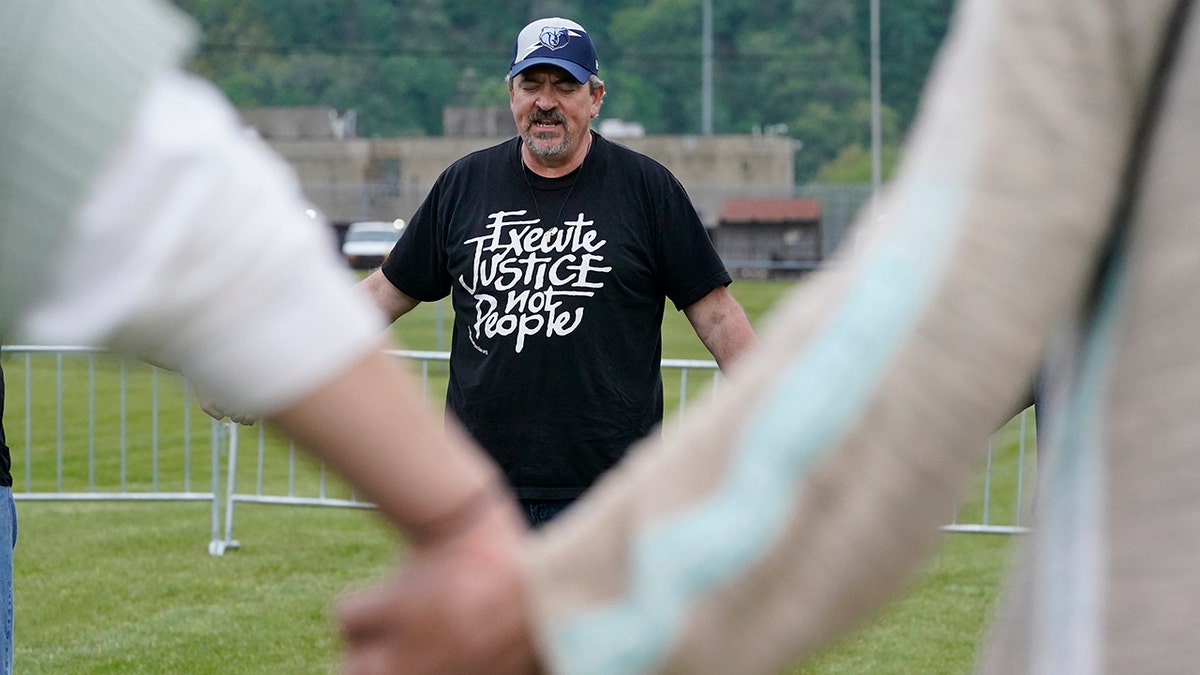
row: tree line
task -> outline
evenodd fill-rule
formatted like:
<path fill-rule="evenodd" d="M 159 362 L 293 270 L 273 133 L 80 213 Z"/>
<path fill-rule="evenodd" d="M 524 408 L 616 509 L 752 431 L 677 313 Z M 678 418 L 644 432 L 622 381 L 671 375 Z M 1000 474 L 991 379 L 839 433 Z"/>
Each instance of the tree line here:
<path fill-rule="evenodd" d="M 702 132 L 702 0 L 174 0 L 198 21 L 204 34 L 190 69 L 213 80 L 238 106 L 324 105 L 357 112 L 360 136 L 441 135 L 443 106 L 506 104 L 504 81 L 516 32 L 532 19 L 555 15 L 571 18 L 586 27 L 596 44 L 608 93 L 601 116 L 641 123 L 649 133 L 694 134 Z M 869 178 L 870 108 L 869 0 L 710 0 L 713 14 L 712 71 L 713 93 L 712 124 L 714 133 L 750 133 L 757 129 L 771 129 L 800 141 L 796 162 L 797 181 L 862 182 Z M 892 158 L 913 118 L 923 83 L 951 19 L 954 0 L 910 0 L 880 4 L 884 156 Z"/>

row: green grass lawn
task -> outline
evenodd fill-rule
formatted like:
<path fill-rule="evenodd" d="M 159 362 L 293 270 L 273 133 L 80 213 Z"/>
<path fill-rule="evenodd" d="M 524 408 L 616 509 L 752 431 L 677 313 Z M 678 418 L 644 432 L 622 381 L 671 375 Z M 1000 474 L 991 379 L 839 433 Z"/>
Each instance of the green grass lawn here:
<path fill-rule="evenodd" d="M 329 612 L 335 597 L 386 572 L 404 546 L 369 511 L 241 504 L 237 507 L 236 536 L 242 547 L 218 558 L 208 555 L 210 506 L 206 503 L 21 502 L 16 566 L 16 670 L 20 673 L 329 673 L 339 651 Z M 849 673 L 963 673 L 969 671 L 1016 538 L 1005 535 L 948 533 L 924 575 L 866 626 L 808 662 L 785 672 L 806 675 Z M 150 458 L 172 479 L 158 490 L 180 490 L 185 441 L 191 445 L 190 490 L 209 490 L 208 421 L 172 378 L 130 377 L 124 387 L 111 384 L 118 365 L 102 360 L 95 376 L 102 381 L 97 426 L 112 439 L 114 424 L 128 428 L 122 452 L 100 447 L 100 476 L 87 477 L 86 452 L 76 430 L 69 430 L 68 460 L 59 468 L 53 460 L 54 403 L 36 400 L 32 480 L 36 489 L 49 490 L 62 481 L 69 490 L 124 481 L 129 489 L 151 489 L 152 479 L 144 468 Z M 393 329 L 405 348 L 446 349 L 446 307 L 422 305 Z M 22 384 L 17 359 L 5 360 L 10 399 L 7 419 L 19 492 L 25 488 Z M 708 357 L 682 314 L 670 310 L 664 322 L 664 357 L 702 360 Z M 791 285 L 785 282 L 739 281 L 731 288 L 756 322 Z M 87 367 L 78 362 L 67 369 L 63 407 L 68 420 L 86 414 Z M 1011 496 L 1015 471 L 997 470 L 989 499 L 993 519 L 1010 522 L 1017 506 Z M 155 386 L 164 402 L 158 425 L 177 430 L 184 414 L 192 415 L 190 431 L 166 433 L 158 448 L 147 442 L 145 430 L 155 419 L 140 403 Z M 1012 469 L 1018 450 L 1018 434 L 1012 425 L 996 438 L 992 462 L 1000 469 Z M 959 513 L 963 522 L 979 522 L 983 500 L 982 483 Z M 295 468 L 301 483 L 311 488 L 318 479 L 313 463 L 302 457 Z M 439 401 L 444 391 L 444 373 L 431 372 L 430 396 Z M 246 490 L 255 458 L 242 457 L 238 483 Z M 47 368 L 38 366 L 33 375 L 38 387 L 54 385 Z M 267 451 L 279 460 L 285 445 L 270 437 Z M 124 422 L 111 410 L 118 399 L 129 409 Z M 269 477 L 267 490 L 278 490 L 286 477 Z M 668 415 L 679 394 L 668 384 Z"/>
<path fill-rule="evenodd" d="M 787 672 L 793 675 L 859 675 L 868 673 L 923 674 L 961 674 L 969 672 L 990 617 L 1012 550 L 1013 539 L 1009 535 L 956 533 L 946 535 L 937 555 L 932 558 L 924 574 L 876 616 L 852 635 L 833 645 L 810 661 Z"/>

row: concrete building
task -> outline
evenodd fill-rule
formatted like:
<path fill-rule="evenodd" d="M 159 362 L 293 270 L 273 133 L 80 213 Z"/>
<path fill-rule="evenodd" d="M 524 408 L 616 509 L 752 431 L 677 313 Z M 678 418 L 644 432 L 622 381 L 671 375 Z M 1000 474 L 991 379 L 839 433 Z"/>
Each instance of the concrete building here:
<path fill-rule="evenodd" d="M 353 111 L 339 115 L 330 108 L 250 109 L 242 111 L 245 122 L 293 166 L 309 198 L 335 225 L 344 226 L 352 221 L 407 219 L 413 213 L 440 172 L 459 157 L 510 138 L 515 131 L 507 106 L 484 108 L 446 108 L 443 125 L 451 135 L 435 137 L 360 138 L 353 135 Z M 654 158 L 670 169 L 686 188 L 707 227 L 718 227 L 723 203 L 729 199 L 779 199 L 793 196 L 795 141 L 785 136 L 762 134 L 741 135 L 663 135 L 623 136 L 612 139 Z M 626 124 L 612 128 L 636 128 Z"/>

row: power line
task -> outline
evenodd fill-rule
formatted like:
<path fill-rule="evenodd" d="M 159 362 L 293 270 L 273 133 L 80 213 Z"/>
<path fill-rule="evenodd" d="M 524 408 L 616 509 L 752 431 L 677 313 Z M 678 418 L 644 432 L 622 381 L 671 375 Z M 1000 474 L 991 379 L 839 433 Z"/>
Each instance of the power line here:
<path fill-rule="evenodd" d="M 440 47 L 421 48 L 355 44 L 351 45 L 235 43 L 202 41 L 198 50 L 203 54 L 228 54 L 274 56 L 319 55 L 352 58 L 382 58 L 398 56 L 430 58 L 472 59 L 493 59 L 506 62 L 510 56 L 508 50 L 477 50 Z M 813 62 L 833 62 L 840 56 L 817 54 L 802 50 L 780 50 L 772 52 L 717 52 L 712 55 L 713 63 L 764 63 L 786 61 Z M 689 50 L 663 50 L 641 51 L 623 50 L 606 55 L 601 62 L 668 62 L 694 64 L 697 59 L 696 52 Z"/>

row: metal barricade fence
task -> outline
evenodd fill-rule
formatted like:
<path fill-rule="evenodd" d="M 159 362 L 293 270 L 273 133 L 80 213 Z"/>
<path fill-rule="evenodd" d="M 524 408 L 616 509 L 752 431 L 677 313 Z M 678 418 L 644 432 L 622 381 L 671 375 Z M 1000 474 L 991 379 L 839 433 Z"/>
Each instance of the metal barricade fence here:
<path fill-rule="evenodd" d="M 14 494 L 17 500 L 44 501 L 54 500 L 207 501 L 211 503 L 209 552 L 216 556 L 241 546 L 234 535 L 236 506 L 241 503 L 374 509 L 313 457 L 261 425 L 247 427 L 213 421 L 200 410 L 186 381 L 177 374 L 136 361 L 117 358 L 92 348 L 16 345 L 1 347 L 9 387 L 5 421 L 13 454 Z M 1026 411 L 993 437 L 987 461 L 971 500 L 954 512 L 946 531 L 1010 533 L 1025 532 L 1027 485 L 1033 468 L 1031 411 Z M 721 383 L 719 371 L 711 360 L 663 359 L 664 403 L 669 419 Z M 411 362 L 428 398 L 439 402 L 445 395 L 448 352 L 395 350 L 391 354 Z"/>
<path fill-rule="evenodd" d="M 954 512 L 950 523 L 942 527 L 944 531 L 1007 534 L 1028 533 L 1034 491 L 1027 487 L 1036 485 L 1036 455 L 1035 406 L 1029 406 L 989 438 L 985 463 L 969 499 Z"/>
<path fill-rule="evenodd" d="M 6 379 L 5 429 L 13 460 L 14 498 L 20 501 L 197 501 L 210 503 L 210 542 L 219 541 L 219 479 L 223 427 L 196 408 L 187 382 L 170 372 L 134 360 L 120 359 L 91 347 L 14 345 L 0 347 Z"/>
<path fill-rule="evenodd" d="M 356 508 L 373 508 L 372 504 L 361 500 L 340 479 L 326 471 L 323 464 L 317 464 L 292 444 L 258 427 L 239 427 L 230 424 L 224 510 L 224 537 L 211 547 L 214 553 L 239 548 L 241 543 L 234 536 L 235 511 L 238 504 L 275 504 L 299 506 L 326 506 Z M 719 382 L 719 371 L 714 362 L 702 360 L 663 359 L 665 408 L 682 411 L 692 399 Z M 443 351 L 390 350 L 393 356 L 412 362 L 424 392 L 431 400 L 443 400 L 450 353 Z"/>

